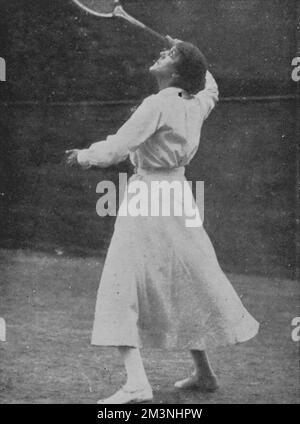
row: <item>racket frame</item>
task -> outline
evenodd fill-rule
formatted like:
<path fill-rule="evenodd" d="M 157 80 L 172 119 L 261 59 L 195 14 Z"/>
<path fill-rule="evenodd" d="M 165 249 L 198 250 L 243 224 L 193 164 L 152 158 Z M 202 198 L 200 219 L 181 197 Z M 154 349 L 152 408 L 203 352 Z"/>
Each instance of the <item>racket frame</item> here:
<path fill-rule="evenodd" d="M 110 13 L 103 13 L 97 12 L 91 9 L 83 4 L 82 4 L 80 0 L 72 0 L 77 6 L 84 10 L 88 13 L 98 17 L 108 18 L 112 18 L 114 15 L 114 11 L 113 11 Z M 116 1 L 115 2 L 117 7 L 118 2 Z"/>
<path fill-rule="evenodd" d="M 123 8 L 119 0 L 115 0 L 115 6 L 114 10 L 110 13 L 102 13 L 94 11 L 88 7 L 84 5 L 78 0 L 73 0 L 73 2 L 77 4 L 77 6 L 86 11 L 86 12 L 98 17 L 109 18 L 113 18 L 115 17 L 123 19 L 132 24 L 146 31 L 157 38 L 161 41 L 165 43 L 169 43 L 166 37 L 153 30 L 132 16 L 127 13 Z"/>

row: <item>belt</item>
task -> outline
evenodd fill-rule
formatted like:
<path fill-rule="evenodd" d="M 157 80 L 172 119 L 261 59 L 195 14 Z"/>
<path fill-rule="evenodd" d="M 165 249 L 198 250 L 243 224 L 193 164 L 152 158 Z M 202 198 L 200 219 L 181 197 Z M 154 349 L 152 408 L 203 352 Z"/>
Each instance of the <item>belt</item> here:
<path fill-rule="evenodd" d="M 141 176 L 152 175 L 171 175 L 169 176 L 178 175 L 183 176 L 185 173 L 185 168 L 183 165 L 182 167 L 166 168 L 135 168 L 134 173 Z"/>

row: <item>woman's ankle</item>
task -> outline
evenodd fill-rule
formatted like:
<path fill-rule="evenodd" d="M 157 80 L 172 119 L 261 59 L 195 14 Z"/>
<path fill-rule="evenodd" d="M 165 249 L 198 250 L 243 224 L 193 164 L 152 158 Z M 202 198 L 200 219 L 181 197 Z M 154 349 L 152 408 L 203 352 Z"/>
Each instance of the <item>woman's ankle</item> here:
<path fill-rule="evenodd" d="M 212 380 L 217 381 L 217 377 L 213 370 L 208 370 L 198 369 L 193 371 L 192 376 L 200 380 L 208 380 L 208 381 Z"/>

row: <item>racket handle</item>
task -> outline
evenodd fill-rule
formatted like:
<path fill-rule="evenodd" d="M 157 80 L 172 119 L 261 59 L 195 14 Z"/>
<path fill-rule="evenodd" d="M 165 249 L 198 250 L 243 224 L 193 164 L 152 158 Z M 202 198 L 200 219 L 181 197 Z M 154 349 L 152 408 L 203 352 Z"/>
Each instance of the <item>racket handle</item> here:
<path fill-rule="evenodd" d="M 150 34 L 155 37 L 161 41 L 165 44 L 169 44 L 169 42 L 166 36 L 164 36 L 148 27 L 148 25 L 147 27 L 146 25 L 142 28 Z"/>
<path fill-rule="evenodd" d="M 159 39 L 166 44 L 170 44 L 169 43 L 168 39 L 164 36 L 153 30 L 127 13 L 123 8 L 122 6 L 118 4 L 115 8 L 113 14 L 113 16 L 117 17 L 122 18 L 134 25 L 142 29 L 143 29 L 152 35 Z"/>

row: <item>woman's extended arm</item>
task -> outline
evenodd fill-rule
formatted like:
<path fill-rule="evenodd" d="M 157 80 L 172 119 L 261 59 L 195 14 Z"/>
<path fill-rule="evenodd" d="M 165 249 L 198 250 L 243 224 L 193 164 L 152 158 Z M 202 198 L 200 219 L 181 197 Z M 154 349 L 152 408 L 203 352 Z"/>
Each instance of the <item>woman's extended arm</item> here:
<path fill-rule="evenodd" d="M 118 131 L 115 135 L 108 136 L 106 140 L 92 144 L 88 149 L 77 151 L 77 160 L 80 165 L 85 168 L 88 168 L 92 166 L 105 167 L 118 163 L 125 159 L 131 151 L 134 151 L 138 146 L 144 142 L 158 129 L 160 118 L 160 110 L 154 96 L 147 97 L 130 118 Z"/>

